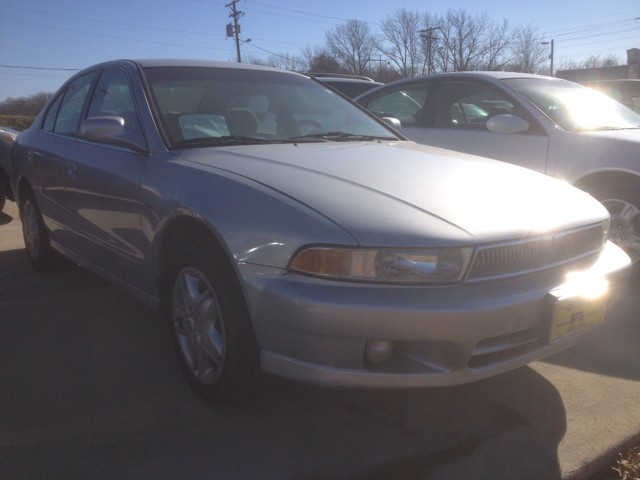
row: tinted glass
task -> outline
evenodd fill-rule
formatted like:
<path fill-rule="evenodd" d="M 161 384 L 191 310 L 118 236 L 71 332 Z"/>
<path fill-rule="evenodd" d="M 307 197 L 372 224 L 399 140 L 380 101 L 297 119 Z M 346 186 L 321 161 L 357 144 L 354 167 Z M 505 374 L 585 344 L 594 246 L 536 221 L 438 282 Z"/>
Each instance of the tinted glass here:
<path fill-rule="evenodd" d="M 274 72 L 224 68 L 207 68 L 160 67 L 144 69 L 160 115 L 160 120 L 172 146 L 184 141 L 202 138 L 213 141 L 217 138 L 232 135 L 278 141 L 283 141 L 303 135 L 331 132 L 345 132 L 357 135 L 394 136 L 391 132 L 330 89 L 303 76 Z"/>
<path fill-rule="evenodd" d="M 436 110 L 436 126 L 441 128 L 472 129 L 486 130 L 486 124 L 489 118 L 496 115 L 505 114 L 515 115 L 524 118 L 529 117 L 520 106 L 515 104 L 507 95 L 490 85 L 483 82 L 453 81 L 444 81 L 440 88 Z"/>
<path fill-rule="evenodd" d="M 370 111 L 379 117 L 393 117 L 399 119 L 403 125 L 408 126 L 423 124 L 423 118 L 422 111 L 429 89 L 430 83 L 426 82 L 416 84 L 404 85 L 378 94 L 370 98 L 366 107 Z"/>
<path fill-rule="evenodd" d="M 379 84 L 377 83 L 365 81 L 360 82 L 335 80 L 336 81 L 326 80 L 321 80 L 322 82 L 327 84 L 333 88 L 339 91 L 350 98 L 354 98 L 367 91 L 379 86 Z"/>
<path fill-rule="evenodd" d="M 101 75 L 91 100 L 89 107 L 87 118 L 103 116 L 117 116 L 122 117 L 125 121 L 123 138 L 133 141 L 140 144 L 144 144 L 144 140 L 141 129 L 138 117 L 134 104 L 133 97 L 126 74 L 120 70 L 105 70 Z"/>
<path fill-rule="evenodd" d="M 63 97 L 59 112 L 57 117 L 53 131 L 64 135 L 77 136 L 79 131 L 80 117 L 82 112 L 82 108 L 93 79 L 96 73 L 90 73 L 79 78 L 69 85 Z"/>
<path fill-rule="evenodd" d="M 44 120 L 43 127 L 44 130 L 52 132 L 54 127 L 56 118 L 62 98 L 61 94 L 48 110 Z"/>

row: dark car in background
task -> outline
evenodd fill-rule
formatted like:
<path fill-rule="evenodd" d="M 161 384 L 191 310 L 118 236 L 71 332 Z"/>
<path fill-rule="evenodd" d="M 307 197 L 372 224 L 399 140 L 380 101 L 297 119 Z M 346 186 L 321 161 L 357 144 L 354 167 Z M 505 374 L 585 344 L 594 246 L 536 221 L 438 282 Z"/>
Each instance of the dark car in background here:
<path fill-rule="evenodd" d="M 352 99 L 366 92 L 383 84 L 375 81 L 369 77 L 353 75 L 339 74 L 309 73 L 307 75 L 320 81 L 325 84 L 330 86 L 341 93 Z"/>
<path fill-rule="evenodd" d="M 12 128 L 0 126 L 0 212 L 2 212 L 7 199 L 14 201 L 14 197 L 10 185 L 10 177 L 12 172 L 11 157 L 11 147 L 17 138 L 20 132 Z"/>

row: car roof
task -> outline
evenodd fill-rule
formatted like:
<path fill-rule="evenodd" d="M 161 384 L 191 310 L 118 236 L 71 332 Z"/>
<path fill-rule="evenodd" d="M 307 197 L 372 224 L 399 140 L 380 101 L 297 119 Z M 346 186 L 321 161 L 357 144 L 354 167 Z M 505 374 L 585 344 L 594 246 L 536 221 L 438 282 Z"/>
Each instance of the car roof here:
<path fill-rule="evenodd" d="M 518 78 L 531 79 L 542 79 L 554 81 L 567 81 L 559 78 L 541 75 L 515 72 L 493 71 L 465 71 L 459 72 L 440 73 L 431 75 L 425 75 L 405 78 L 388 83 L 383 86 L 379 86 L 360 95 L 353 100 L 357 100 L 361 97 L 368 96 L 388 87 L 414 81 L 418 81 L 424 79 L 449 78 L 459 78 L 463 77 L 478 78 L 484 78 L 489 77 L 498 80 L 514 79 Z"/>
<path fill-rule="evenodd" d="M 329 77 L 315 77 L 320 81 L 329 83 L 333 82 L 348 83 L 355 83 L 371 85 L 382 85 L 382 83 L 371 80 L 357 79 L 351 78 Z"/>
<path fill-rule="evenodd" d="M 275 71 L 295 75 L 300 75 L 298 73 L 266 66 L 252 64 L 231 62 L 207 60 L 189 59 L 172 59 L 154 58 L 152 59 L 136 59 L 131 61 L 138 63 L 144 68 L 159 67 L 210 67 L 219 68 Z"/>

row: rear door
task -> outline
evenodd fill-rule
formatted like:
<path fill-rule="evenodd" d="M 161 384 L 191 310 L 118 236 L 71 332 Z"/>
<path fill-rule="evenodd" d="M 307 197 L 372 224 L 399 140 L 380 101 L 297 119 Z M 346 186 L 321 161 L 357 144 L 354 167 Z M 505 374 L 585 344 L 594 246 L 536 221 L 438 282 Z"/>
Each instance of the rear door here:
<path fill-rule="evenodd" d="M 38 202 L 42 216 L 54 239 L 63 243 L 66 235 L 66 226 L 69 220 L 69 215 L 66 205 L 66 193 L 64 188 L 69 172 L 69 160 L 67 156 L 78 135 L 80 121 L 86 98 L 95 77 L 95 71 L 78 78 L 68 85 L 66 89 L 62 91 L 48 109 L 43 122 L 39 129 L 30 137 L 27 152 L 27 160 L 35 179 Z"/>

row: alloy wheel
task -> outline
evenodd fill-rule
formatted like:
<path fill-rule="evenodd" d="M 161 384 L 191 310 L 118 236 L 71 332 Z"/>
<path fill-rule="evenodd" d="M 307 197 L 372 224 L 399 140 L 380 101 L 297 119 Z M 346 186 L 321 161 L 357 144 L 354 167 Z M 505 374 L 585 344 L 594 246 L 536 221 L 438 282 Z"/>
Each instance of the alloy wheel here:
<path fill-rule="evenodd" d="M 637 263 L 640 259 L 640 212 L 637 207 L 630 203 L 623 200 L 615 199 L 608 199 L 601 202 L 611 213 L 611 225 L 610 229 L 609 240 L 621 247 L 629 254 L 633 263 Z"/>
<path fill-rule="evenodd" d="M 173 291 L 173 326 L 180 350 L 191 372 L 197 380 L 206 385 L 212 385 L 220 376 L 224 363 L 226 340 L 224 324 L 219 302 L 214 290 L 205 275 L 199 270 L 193 267 L 187 267 L 179 272 L 175 281 Z"/>

